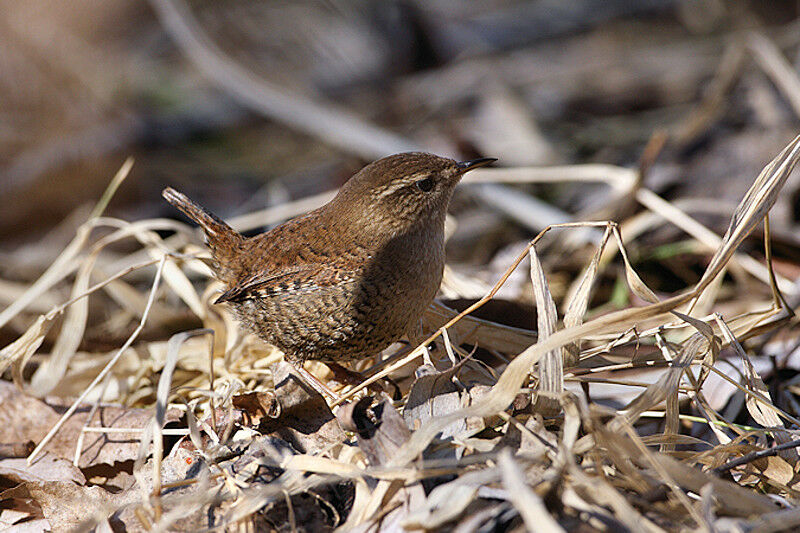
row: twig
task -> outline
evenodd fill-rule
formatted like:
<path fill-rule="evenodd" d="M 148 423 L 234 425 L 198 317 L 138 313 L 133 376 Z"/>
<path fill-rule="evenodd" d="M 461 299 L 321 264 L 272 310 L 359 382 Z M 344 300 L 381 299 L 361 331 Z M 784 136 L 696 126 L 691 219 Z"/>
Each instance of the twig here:
<path fill-rule="evenodd" d="M 729 471 L 735 468 L 765 457 L 774 456 L 782 451 L 795 448 L 800 447 L 800 440 L 793 440 L 767 449 L 749 453 L 713 469 L 711 470 L 716 474 L 721 474 Z"/>
<path fill-rule="evenodd" d="M 800 77 L 795 70 L 776 45 L 764 35 L 758 33 L 754 33 L 749 36 L 748 47 L 753 54 L 756 61 L 784 95 L 798 117 L 800 117 Z"/>
<path fill-rule="evenodd" d="M 294 92 L 289 92 L 258 77 L 226 56 L 204 33 L 184 2 L 172 0 L 150 0 L 152 5 L 162 25 L 180 48 L 195 65 L 217 85 L 246 106 L 262 114 L 309 133 L 332 145 L 350 152 L 355 152 L 370 159 L 398 152 L 419 149 L 418 145 L 378 127 L 373 126 L 346 112 L 329 105 L 321 105 Z"/>

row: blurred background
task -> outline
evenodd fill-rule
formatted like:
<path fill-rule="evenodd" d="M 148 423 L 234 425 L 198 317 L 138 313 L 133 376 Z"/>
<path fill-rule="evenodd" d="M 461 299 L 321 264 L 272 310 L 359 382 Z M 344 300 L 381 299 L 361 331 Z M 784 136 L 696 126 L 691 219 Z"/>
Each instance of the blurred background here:
<path fill-rule="evenodd" d="M 688 199 L 691 213 L 721 235 L 736 203 L 763 166 L 797 133 L 800 110 L 800 4 L 796 1 L 657 0 L 421 1 L 245 1 L 125 0 L 56 2 L 7 0 L 0 3 L 0 248 L 0 275 L 12 288 L 36 278 L 74 233 L 123 161 L 134 155 L 134 168 L 111 202 L 107 214 L 130 220 L 162 216 L 180 218 L 159 196 L 165 184 L 179 188 L 221 216 L 231 217 L 334 189 L 367 162 L 383 154 L 417 147 L 457 157 L 494 156 L 502 167 L 598 163 L 637 167 L 649 142 L 661 148 L 642 174 L 646 186 L 669 200 Z M 509 264 L 509 249 L 533 236 L 543 221 L 621 219 L 637 211 L 634 205 L 608 207 L 605 189 L 596 183 L 461 188 L 451 207 L 459 223 L 448 247 L 449 260 L 488 282 Z M 686 237 L 672 225 L 660 225 L 635 244 L 637 265 L 657 291 L 670 293 L 697 280 L 703 261 L 657 247 Z M 779 270 L 790 279 L 797 279 L 799 198 L 795 176 L 773 212 Z M 510 206 L 508 191 L 524 203 Z M 0 304 L 7 305 L 16 293 L 11 289 Z M 544 216 L 525 218 L 542 207 Z"/>

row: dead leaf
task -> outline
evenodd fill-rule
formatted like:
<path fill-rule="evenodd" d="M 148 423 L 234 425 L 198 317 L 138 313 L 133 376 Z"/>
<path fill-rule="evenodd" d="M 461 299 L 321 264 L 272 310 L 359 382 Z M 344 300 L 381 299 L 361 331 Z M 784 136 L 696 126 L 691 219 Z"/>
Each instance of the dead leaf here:
<path fill-rule="evenodd" d="M 30 499 L 38 504 L 53 531 L 69 531 L 85 529 L 85 525 L 92 522 L 93 515 L 106 515 L 110 506 L 110 496 L 105 490 L 99 487 L 82 487 L 71 481 L 46 481 L 36 482 L 30 481 L 0 493 L 0 501 L 5 501 L 11 499 Z"/>
<path fill-rule="evenodd" d="M 388 397 L 384 394 L 379 402 L 373 406 L 374 399 L 366 396 L 357 402 L 348 404 L 339 409 L 337 416 L 343 429 L 356 432 L 359 447 L 364 453 L 371 465 L 376 466 L 385 464 L 410 436 L 410 432 L 403 419 L 392 406 Z"/>
<path fill-rule="evenodd" d="M 412 385 L 403 413 L 404 418 L 409 428 L 413 428 L 430 419 L 453 412 L 462 407 L 462 400 L 459 387 L 453 382 L 453 378 L 468 359 L 464 360 L 442 372 L 428 365 L 420 366 L 416 372 L 417 378 Z M 442 430 L 441 438 L 445 439 L 457 435 L 466 429 L 466 421 L 462 420 L 455 422 Z"/>
<path fill-rule="evenodd" d="M 280 417 L 280 405 L 275 393 L 267 391 L 253 391 L 234 395 L 231 400 L 235 409 L 240 409 L 247 417 L 244 423 L 249 426 L 258 426 L 263 418 L 267 417 L 272 419 Z"/>
<path fill-rule="evenodd" d="M 795 473 L 792 465 L 780 456 L 768 456 L 768 457 L 756 460 L 751 463 L 762 475 L 782 485 L 790 485 L 794 477 Z"/>
<path fill-rule="evenodd" d="M 0 476 L 8 479 L 16 483 L 21 483 L 31 481 L 39 482 L 56 481 L 71 481 L 83 486 L 87 481 L 82 472 L 69 461 L 55 456 L 49 453 L 45 453 L 37 458 L 32 465 L 27 465 L 27 460 L 23 458 L 5 459 L 0 460 Z"/>
<path fill-rule="evenodd" d="M 379 402 L 373 405 L 373 399 L 368 397 L 341 407 L 337 414 L 343 428 L 356 433 L 359 447 L 371 465 L 378 466 L 386 464 L 409 438 L 411 434 L 403 419 L 392 406 L 389 397 L 383 393 Z M 425 493 L 421 484 L 417 482 L 406 484 L 401 480 L 380 480 L 362 507 L 351 511 L 351 516 L 343 527 L 349 531 L 374 531 L 376 527 L 378 531 L 397 531 L 412 510 L 419 509 L 425 500 Z"/>
<path fill-rule="evenodd" d="M 32 441 L 39 442 L 60 417 L 60 413 L 69 403 L 51 397 L 43 401 L 26 394 L 9 382 L 0 382 L 0 442 L 8 443 Z M 78 466 L 84 468 L 99 464 L 113 464 L 135 459 L 138 451 L 139 436 L 136 432 L 107 434 L 91 432 L 85 435 Z M 43 450 L 68 461 L 73 459 L 78 438 L 86 422 L 91 409 L 90 405 L 80 406 Z M 102 405 L 97 411 L 91 425 L 97 427 L 141 429 L 152 416 L 151 410 Z M 178 410 L 172 409 L 166 414 L 169 422 L 177 421 L 182 415 Z"/>
<path fill-rule="evenodd" d="M 262 418 L 259 429 L 262 433 L 278 437 L 288 442 L 301 453 L 314 454 L 344 440 L 345 436 L 323 397 L 306 385 L 298 378 L 290 364 L 283 362 L 272 365 L 272 370 L 279 415 L 275 418 L 268 417 Z M 267 408 L 274 411 L 273 407 Z"/>

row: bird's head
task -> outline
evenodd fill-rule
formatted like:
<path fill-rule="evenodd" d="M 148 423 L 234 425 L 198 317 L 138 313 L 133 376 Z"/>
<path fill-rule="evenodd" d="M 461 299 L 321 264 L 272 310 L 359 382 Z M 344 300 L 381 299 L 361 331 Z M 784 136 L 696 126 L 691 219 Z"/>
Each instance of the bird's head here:
<path fill-rule="evenodd" d="M 352 177 L 342 188 L 332 204 L 341 205 L 348 216 L 379 229 L 389 229 L 396 233 L 421 224 L 435 224 L 443 222 L 453 190 L 465 172 L 493 162 L 495 158 L 484 158 L 461 162 L 423 152 L 410 152 L 392 155 L 372 162 Z"/>

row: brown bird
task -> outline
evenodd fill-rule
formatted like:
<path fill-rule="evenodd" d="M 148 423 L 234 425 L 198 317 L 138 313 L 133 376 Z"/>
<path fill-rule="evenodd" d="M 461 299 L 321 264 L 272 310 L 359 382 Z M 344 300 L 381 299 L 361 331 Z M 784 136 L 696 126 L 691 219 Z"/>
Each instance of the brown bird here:
<path fill-rule="evenodd" d="M 315 360 L 337 364 L 375 355 L 410 331 L 434 298 L 442 278 L 444 263 L 444 225 L 447 208 L 456 184 L 465 172 L 495 161 L 492 157 L 460 162 L 426 153 L 413 152 L 393 155 L 375 161 L 354 175 L 328 204 L 259 235 L 247 238 L 173 188 L 164 189 L 163 197 L 203 227 L 212 256 L 214 272 L 227 289 L 214 303 L 228 302 L 240 322 L 259 337 L 283 350 L 286 358 L 315 389 L 330 396 L 331 392 L 302 367 L 303 360 Z"/>

